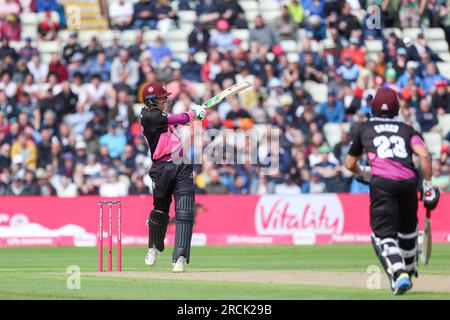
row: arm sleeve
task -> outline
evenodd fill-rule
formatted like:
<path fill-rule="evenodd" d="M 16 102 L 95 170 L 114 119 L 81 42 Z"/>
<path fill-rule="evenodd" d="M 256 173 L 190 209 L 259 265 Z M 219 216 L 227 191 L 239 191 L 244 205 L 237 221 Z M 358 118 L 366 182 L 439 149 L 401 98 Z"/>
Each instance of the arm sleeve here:
<path fill-rule="evenodd" d="M 168 124 L 171 125 L 184 125 L 190 122 L 194 119 L 195 116 L 193 111 L 189 111 L 189 112 L 182 113 L 180 114 L 176 114 L 168 116 Z"/>
<path fill-rule="evenodd" d="M 349 155 L 357 157 L 362 155 L 363 150 L 363 146 L 361 140 L 361 135 L 360 133 L 361 131 L 359 126 L 355 133 L 352 143 L 348 152 Z"/>
<path fill-rule="evenodd" d="M 424 139 L 423 138 L 420 133 L 414 130 L 414 132 L 411 137 L 410 142 L 410 146 L 413 147 L 413 146 L 418 144 L 425 145 Z"/>

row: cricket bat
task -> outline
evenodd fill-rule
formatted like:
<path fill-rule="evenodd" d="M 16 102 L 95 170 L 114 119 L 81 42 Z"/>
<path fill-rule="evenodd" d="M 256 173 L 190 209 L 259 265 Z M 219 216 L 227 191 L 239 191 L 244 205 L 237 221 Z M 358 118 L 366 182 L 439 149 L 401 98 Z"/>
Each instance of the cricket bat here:
<path fill-rule="evenodd" d="M 431 211 L 427 209 L 426 212 L 426 217 L 423 235 L 422 245 L 421 260 L 424 265 L 427 265 L 430 259 L 432 250 L 432 241 L 431 220 Z"/>
<path fill-rule="evenodd" d="M 210 99 L 203 103 L 204 108 L 210 108 L 220 103 L 229 96 L 237 94 L 253 86 L 252 85 L 249 81 L 243 81 L 238 83 L 237 83 L 230 87 L 224 90 Z"/>

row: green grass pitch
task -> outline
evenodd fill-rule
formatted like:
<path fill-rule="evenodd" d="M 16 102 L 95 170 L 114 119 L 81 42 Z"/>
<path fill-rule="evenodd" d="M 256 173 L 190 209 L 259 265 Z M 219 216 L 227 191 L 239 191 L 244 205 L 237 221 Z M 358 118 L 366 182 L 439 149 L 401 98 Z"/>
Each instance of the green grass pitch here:
<path fill-rule="evenodd" d="M 393 297 L 387 289 L 371 290 L 344 284 L 340 287 L 328 286 L 325 278 L 322 284 L 307 285 L 270 282 L 260 283 L 251 283 L 243 281 L 202 281 L 183 278 L 182 274 L 176 279 L 155 279 L 139 277 L 133 278 L 133 273 L 171 273 L 171 250 L 170 246 L 159 258 L 156 265 L 152 267 L 144 266 L 145 248 L 131 247 L 123 247 L 123 270 L 127 277 L 99 277 L 94 274 L 97 270 L 97 252 L 95 248 L 0 248 L 0 299 L 450 299 L 450 292 L 440 292 L 412 291 L 401 297 Z M 219 272 L 224 270 L 243 271 L 279 271 L 283 270 L 345 272 L 366 272 L 368 266 L 379 264 L 371 246 L 366 245 L 273 246 L 193 247 L 191 255 L 191 262 L 188 267 L 188 273 L 193 274 L 210 271 Z M 420 268 L 421 275 L 445 275 L 450 283 L 450 244 L 435 244 L 429 267 Z M 66 284 L 68 277 L 65 270 L 71 265 L 78 265 L 81 271 L 81 288 L 77 290 L 69 290 Z M 85 271 L 91 274 L 84 276 Z"/>

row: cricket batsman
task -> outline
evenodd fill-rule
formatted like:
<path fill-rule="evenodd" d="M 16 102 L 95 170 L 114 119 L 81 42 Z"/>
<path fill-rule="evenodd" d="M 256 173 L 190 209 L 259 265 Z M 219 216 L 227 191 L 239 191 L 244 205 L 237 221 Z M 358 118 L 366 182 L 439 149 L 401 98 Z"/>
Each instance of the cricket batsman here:
<path fill-rule="evenodd" d="M 346 167 L 355 174 L 358 179 L 370 184 L 370 221 L 372 232 L 372 244 L 389 278 L 394 295 L 401 295 L 412 288 L 412 276 L 418 276 L 417 264 L 418 252 L 418 220 L 417 216 L 419 176 L 413 162 L 413 153 L 419 157 L 423 179 L 422 184 L 422 199 L 426 208 L 432 210 L 437 206 L 439 199 L 439 191 L 433 188 L 431 181 L 432 173 L 430 157 L 426 149 L 421 135 L 408 125 L 395 119 L 399 111 L 399 104 L 397 93 L 389 88 L 378 89 L 372 104 L 372 117 L 360 125 L 357 130 L 345 161 Z M 371 166 L 360 167 L 358 162 L 365 149 Z"/>
<path fill-rule="evenodd" d="M 152 166 L 149 173 L 153 183 L 153 209 L 148 217 L 149 234 L 148 251 L 145 257 L 145 265 L 155 265 L 158 254 L 164 250 L 164 241 L 169 221 L 169 209 L 173 195 L 175 202 L 175 217 L 176 223 L 175 240 L 173 252 L 173 272 L 185 272 L 186 264 L 189 263 L 192 232 L 194 221 L 194 198 L 193 165 L 183 163 L 175 164 L 173 160 L 177 157 L 183 157 L 183 151 L 180 139 L 176 132 L 176 125 L 187 125 L 196 118 L 202 120 L 206 113 L 205 108 L 199 105 L 194 105 L 187 113 L 168 115 L 165 111 L 168 105 L 170 93 L 158 82 L 151 82 L 143 85 L 140 93 L 144 106 L 140 116 L 143 132 L 151 152 Z"/>

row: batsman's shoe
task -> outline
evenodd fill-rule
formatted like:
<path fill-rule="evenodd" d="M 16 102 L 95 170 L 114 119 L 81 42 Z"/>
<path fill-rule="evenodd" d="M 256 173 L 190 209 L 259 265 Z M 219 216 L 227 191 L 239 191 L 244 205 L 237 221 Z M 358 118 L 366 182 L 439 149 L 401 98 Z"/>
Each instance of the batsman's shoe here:
<path fill-rule="evenodd" d="M 157 259 L 158 254 L 160 253 L 157 249 L 153 248 L 149 248 L 145 257 L 145 264 L 150 266 L 154 265 Z"/>
<path fill-rule="evenodd" d="M 396 295 L 401 295 L 405 293 L 411 289 L 412 288 L 412 284 L 409 276 L 407 273 L 403 273 L 396 279 L 395 284 L 393 290 L 393 294 Z"/>
<path fill-rule="evenodd" d="M 185 257 L 182 256 L 181 255 L 173 266 L 173 270 L 171 270 L 175 273 L 181 273 L 186 271 L 186 266 L 187 262 Z"/>

